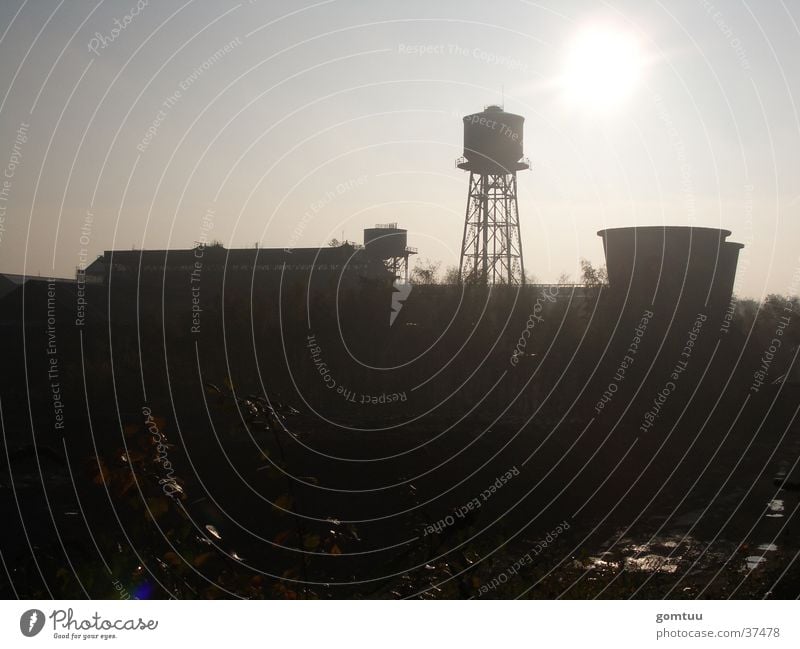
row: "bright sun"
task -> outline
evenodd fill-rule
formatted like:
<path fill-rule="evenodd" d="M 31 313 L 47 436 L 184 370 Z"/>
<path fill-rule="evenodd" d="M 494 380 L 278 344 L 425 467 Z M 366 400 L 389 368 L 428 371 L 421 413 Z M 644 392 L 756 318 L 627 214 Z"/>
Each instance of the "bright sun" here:
<path fill-rule="evenodd" d="M 606 26 L 586 27 L 579 32 L 569 46 L 567 52 L 565 70 L 561 81 L 569 104 L 592 110 L 606 111 L 619 105 L 632 93 L 639 78 L 643 63 L 643 56 L 636 38 L 624 31 Z"/>

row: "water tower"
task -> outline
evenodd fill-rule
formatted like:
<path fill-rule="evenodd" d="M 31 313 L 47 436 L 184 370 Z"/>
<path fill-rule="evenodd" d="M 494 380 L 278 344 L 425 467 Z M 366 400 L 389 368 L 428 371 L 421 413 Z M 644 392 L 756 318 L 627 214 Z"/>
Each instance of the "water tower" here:
<path fill-rule="evenodd" d="M 506 112 L 499 106 L 488 106 L 484 111 L 464 117 L 464 155 L 456 162 L 459 168 L 470 171 L 469 189 L 460 260 L 460 279 L 462 283 L 487 285 L 492 284 L 522 285 L 525 279 L 518 210 L 516 172 L 530 167 L 529 162 L 523 158 L 523 117 Z"/>
<path fill-rule="evenodd" d="M 398 228 L 397 223 L 389 223 L 385 224 L 378 224 L 373 228 L 364 229 L 364 247 L 367 254 L 372 257 L 383 261 L 388 270 L 393 274 L 395 278 L 407 283 L 409 278 L 409 256 L 417 252 L 416 248 L 408 247 L 407 242 L 407 229 Z"/>

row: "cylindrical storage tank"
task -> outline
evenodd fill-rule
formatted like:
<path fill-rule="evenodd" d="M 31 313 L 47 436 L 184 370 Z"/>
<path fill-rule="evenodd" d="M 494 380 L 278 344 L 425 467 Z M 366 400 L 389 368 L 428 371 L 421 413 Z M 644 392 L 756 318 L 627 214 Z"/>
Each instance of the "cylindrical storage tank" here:
<path fill-rule="evenodd" d="M 407 230 L 398 228 L 377 227 L 373 228 L 368 228 L 364 230 L 364 243 L 365 251 L 371 256 L 377 259 L 388 259 L 403 256 L 407 246 Z"/>
<path fill-rule="evenodd" d="M 528 168 L 525 163 L 520 162 L 523 157 L 523 131 L 524 117 L 506 112 L 498 106 L 489 106 L 482 112 L 468 115 L 463 118 L 464 126 L 464 151 L 463 155 L 467 162 L 461 167 L 473 171 L 487 173 L 502 173 Z"/>
<path fill-rule="evenodd" d="M 665 302 L 695 307 L 707 304 L 714 309 L 726 305 L 731 298 L 741 244 L 724 241 L 732 232 L 723 229 L 673 226 L 645 226 L 601 230 L 598 234 L 603 240 L 610 289 L 619 294 L 627 294 L 630 300 L 640 300 L 655 304 Z"/>
<path fill-rule="evenodd" d="M 716 292 L 715 297 L 726 302 L 730 301 L 733 291 L 740 250 L 744 248 L 744 244 L 733 242 L 724 242 L 721 249 L 715 288 Z"/>

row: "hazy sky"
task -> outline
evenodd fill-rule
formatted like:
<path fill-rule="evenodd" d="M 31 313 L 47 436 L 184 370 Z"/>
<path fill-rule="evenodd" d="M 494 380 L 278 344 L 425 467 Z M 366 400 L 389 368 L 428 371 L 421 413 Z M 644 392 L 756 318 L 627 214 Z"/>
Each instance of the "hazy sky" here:
<path fill-rule="evenodd" d="M 553 281 L 564 271 L 575 277 L 579 258 L 603 262 L 599 228 L 640 224 L 702 225 L 732 229 L 731 240 L 744 242 L 736 293 L 757 297 L 769 292 L 797 292 L 796 272 L 800 264 L 800 116 L 800 2 L 722 0 L 540 1 L 331 0 L 318 2 L 259 0 L 228 4 L 220 1 L 38 1 L 4 0 L 0 5 L 0 168 L 0 271 L 71 277 L 85 250 L 90 260 L 106 249 L 187 247 L 207 235 L 229 246 L 316 246 L 334 237 L 360 241 L 362 228 L 395 220 L 409 229 L 409 242 L 425 257 L 457 264 L 469 176 L 453 166 L 461 152 L 462 116 L 496 102 L 525 117 L 525 148 L 534 170 L 519 174 L 521 225 L 526 268 L 541 281 Z M 569 76 L 575 50 L 600 64 L 601 87 L 591 66 Z M 581 36 L 598 29 L 611 36 L 612 46 Z M 608 84 L 620 83 L 619 96 L 607 96 Z M 617 42 L 625 47 L 609 58 Z"/>

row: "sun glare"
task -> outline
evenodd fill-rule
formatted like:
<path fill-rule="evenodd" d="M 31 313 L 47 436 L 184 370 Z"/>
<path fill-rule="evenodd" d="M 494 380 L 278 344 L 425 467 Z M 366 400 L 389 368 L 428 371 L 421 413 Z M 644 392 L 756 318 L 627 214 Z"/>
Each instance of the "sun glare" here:
<path fill-rule="evenodd" d="M 593 111 L 607 111 L 622 104 L 632 93 L 640 76 L 643 63 L 643 56 L 636 38 L 627 32 L 607 26 L 595 26 L 582 29 L 568 46 L 562 82 L 566 98 L 570 105 Z"/>

